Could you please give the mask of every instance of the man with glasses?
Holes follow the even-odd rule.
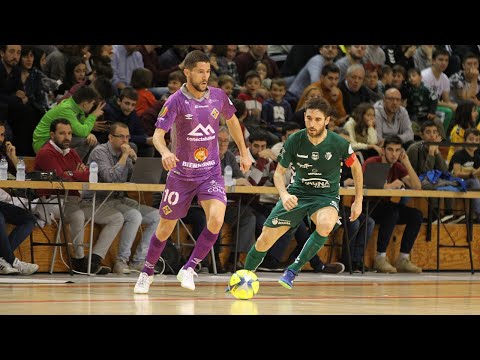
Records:
[[[151,237],[155,231],[160,219],[157,209],[141,204],[134,200],[127,197],[125,192],[114,192],[104,204],[121,212],[125,220],[121,234],[118,252],[113,271],[118,274],[128,274],[132,271],[141,271],[143,267]],[[135,152],[129,144],[130,136],[128,125],[121,122],[115,122],[110,127],[109,141],[96,147],[90,154],[88,163],[95,161],[98,165],[99,182],[114,183],[123,183],[128,181],[133,171],[134,162],[137,157]],[[141,224],[147,225],[135,252],[130,261],[131,249],[137,233]],[[101,201],[108,196],[109,191],[97,191],[97,198]],[[90,198],[93,194],[87,193],[84,198]]]
[[[414,134],[412,128],[412,124],[407,111],[401,104],[401,95],[399,90],[395,88],[390,88],[385,93],[384,100],[379,101],[374,104],[375,112],[375,120],[378,142],[379,140],[379,146],[381,146],[385,137],[395,135],[399,136],[402,141],[405,151],[414,142]]]

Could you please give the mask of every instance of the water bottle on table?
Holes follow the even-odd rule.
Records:
[[[233,184],[233,180],[232,175],[233,173],[232,168],[230,165],[226,165],[224,170],[225,186],[232,186]]]
[[[7,180],[8,178],[8,164],[7,160],[5,156],[2,156],[1,160],[0,158],[0,180]]]
[[[89,171],[89,182],[92,183],[98,183],[98,164],[94,161],[93,160],[90,164]]]
[[[25,163],[23,157],[19,157],[17,164],[17,169],[16,180],[19,181],[25,181],[26,168]]]

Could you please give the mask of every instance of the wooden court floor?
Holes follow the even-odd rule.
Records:
[[[306,272],[297,277],[293,290],[288,290],[276,283],[281,273],[258,272],[260,283],[260,290],[253,300],[236,300],[224,292],[230,274],[219,275],[201,274],[196,279],[196,291],[182,289],[173,275],[157,275],[148,295],[134,295],[133,290],[138,274],[126,275],[90,276],[59,274],[36,274],[28,277],[10,276],[0,276],[0,314],[23,315],[85,315],[89,314],[98,315],[300,315],[363,314],[419,314],[423,315],[442,314],[480,314],[480,273],[472,275],[468,273],[379,274],[374,273],[325,275]]]

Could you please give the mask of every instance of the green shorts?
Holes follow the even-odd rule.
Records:
[[[298,204],[294,209],[287,211],[283,206],[281,199],[280,199],[272,210],[264,225],[268,227],[273,227],[288,226],[292,228],[297,228],[301,221],[308,215],[308,218],[318,210],[322,208],[330,206],[335,208],[338,214],[339,208],[339,201],[336,197],[318,196],[319,195],[312,197],[298,197]]]

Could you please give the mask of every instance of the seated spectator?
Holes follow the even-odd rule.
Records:
[[[97,144],[97,139],[95,135],[91,133],[97,118],[103,114],[104,103],[99,103],[96,107],[94,111],[90,113],[96,102],[98,97],[96,91],[89,87],[84,86],[79,89],[72,96],[48,111],[42,118],[33,133],[33,148],[37,154],[41,147],[51,139],[51,125],[54,120],[59,119],[67,119],[72,129],[73,137],[68,146],[76,150],[81,159],[87,156],[91,148]]]
[[[442,140],[441,135],[440,137],[439,125],[429,120],[423,122],[421,127],[422,141],[414,143],[407,148],[407,155],[413,168],[418,175],[426,174],[429,171],[434,170],[438,170],[444,173],[448,172],[448,167],[439,150],[439,146],[434,144],[426,145],[427,142],[441,142]],[[451,219],[453,212],[453,206],[452,199],[446,198],[444,200],[445,205],[444,216],[449,216]],[[439,199],[430,199],[429,197],[428,201],[437,208],[437,213],[439,213]]]
[[[69,58],[65,66],[66,73],[63,82],[59,87],[54,95],[58,97],[61,97],[69,91],[73,86],[77,84],[82,83],[87,79],[86,76],[87,67],[82,58],[77,56],[74,56]]]
[[[128,274],[133,270],[142,271],[149,245],[160,219],[158,210],[152,207],[141,204],[134,200],[127,197],[125,192],[115,192],[105,203],[105,205],[120,212],[125,220],[121,234],[119,248],[113,271],[118,274]],[[88,163],[95,161],[98,165],[98,172],[99,182],[112,183],[127,183],[133,171],[133,162],[137,156],[129,144],[130,135],[128,126],[121,122],[116,122],[110,126],[109,142],[98,145],[90,154]],[[130,261],[132,246],[141,224],[146,225],[139,243]],[[103,200],[109,195],[109,191],[97,191],[97,197],[99,201]],[[83,198],[91,198],[92,194],[86,192]]]
[[[72,140],[72,127],[67,119],[56,119],[50,123],[50,140],[39,151],[35,159],[35,171],[54,171],[57,176],[67,181],[89,181],[89,170],[80,158],[74,149],[69,147]],[[85,274],[88,270],[88,259],[84,255],[84,232],[85,218],[92,216],[92,204],[87,201],[81,201],[79,191],[69,191],[67,200],[63,205],[63,214],[65,223],[70,225],[70,233],[74,250],[72,256],[72,262],[73,270]],[[124,218],[119,211],[107,206],[102,206],[96,209],[94,223],[104,225],[93,247],[91,267],[91,273],[98,274],[108,274],[112,269],[101,264],[117,234],[123,226]],[[56,192],[52,190],[37,190],[38,195],[47,197],[48,202],[55,203],[47,206],[47,214],[53,214],[57,219],[61,217]]]
[[[0,45],[0,108],[4,112],[3,118],[7,120],[7,132],[9,139],[14,141],[16,145],[18,154],[22,156],[31,156],[35,154],[32,148],[32,132],[43,114],[38,109],[33,98],[28,97],[22,81],[22,71],[19,65],[21,54],[22,45]]]
[[[344,126],[349,135],[350,142],[354,151],[360,151],[365,159],[371,156],[381,155],[382,151],[378,145],[377,133],[375,127],[375,111],[373,105],[366,103],[361,103],[355,109],[352,117],[348,120]]]
[[[0,201],[0,274],[11,274],[30,275],[38,271],[39,265],[21,261],[14,256],[14,251],[32,232],[36,222],[34,215],[29,211],[8,203]],[[16,226],[8,235],[7,230],[7,223],[14,225]]]
[[[104,116],[105,120],[111,123],[117,122],[121,122],[127,125],[129,129],[130,139],[130,143],[133,143],[136,148],[137,156],[153,156],[153,138],[145,135],[145,132],[136,113],[135,108],[138,98],[138,94],[134,88],[127,87],[122,90],[118,99],[108,102],[105,108],[105,112]],[[104,143],[108,141],[110,134],[106,132],[98,133],[98,138],[100,143]]]
[[[385,93],[385,98],[374,104],[375,112],[375,123],[379,144],[381,144],[385,137],[393,135],[399,136],[403,143],[404,148],[407,148],[414,140],[414,136],[410,119],[406,110],[401,104],[401,98],[400,91],[395,88],[390,88]]]
[[[461,143],[465,142],[465,130],[469,128],[474,128],[478,117],[478,113],[477,108],[472,101],[467,100],[459,105],[457,109],[455,119],[455,123],[452,129],[451,128],[449,139],[451,143]],[[447,157],[447,162],[451,162],[450,161],[454,153],[463,148],[460,146],[450,146],[449,151]]]
[[[472,53],[468,53],[463,57],[462,66],[462,70],[454,74],[449,78],[453,96],[457,103],[461,101],[469,100],[474,102],[478,107],[480,104],[480,85],[479,64],[479,60],[478,56]]]
[[[272,98],[265,100],[264,105],[263,103],[261,118],[267,122],[267,129],[279,138],[281,137],[283,128],[286,122],[293,114],[290,104],[284,99],[286,91],[286,84],[284,79],[280,78],[276,78],[272,80],[271,87],[271,92]]]
[[[343,97],[343,103],[346,113],[351,115],[358,104],[365,102],[373,103],[379,99],[378,95],[373,92],[364,85],[363,84],[365,75],[365,71],[362,65],[358,64],[350,66],[347,70],[346,76],[344,81],[340,82],[338,86],[342,93]]]
[[[408,70],[408,84],[406,97],[407,103],[406,108],[412,123],[412,129],[415,135],[420,135],[420,128],[425,121],[429,120],[436,123],[442,138],[447,139],[442,121],[437,117],[435,113],[438,101],[436,94],[422,84],[421,77],[421,73],[418,69],[414,68]]]
[[[167,83],[168,92],[164,94],[161,98],[161,100],[165,100],[171,95],[181,88],[182,84],[186,83],[186,78],[182,71],[178,70],[171,72],[168,76],[168,85]]]
[[[36,222],[35,216],[27,209],[10,203],[7,199],[12,200],[14,199],[1,188],[2,196],[0,203],[0,274],[13,274],[30,275],[37,271],[39,267],[38,265],[21,261],[14,256],[14,251],[32,232]],[[10,141],[5,141],[5,124],[0,121],[0,156],[6,156],[9,166],[9,170],[15,174],[15,167],[18,160],[15,147]],[[7,235],[7,223],[15,225],[15,228]]]
[[[449,170],[453,175],[464,179],[468,190],[480,190],[480,155],[478,151],[479,146],[466,146],[466,147],[455,152],[449,164]],[[465,142],[468,143],[480,144],[480,130],[473,128],[469,128],[465,130]],[[476,198],[472,199],[473,205],[473,209],[476,219],[476,223],[480,222],[480,199]]]
[[[423,220],[421,212],[414,208],[409,207],[402,203],[394,203],[388,198],[382,198],[377,203],[370,215],[379,226],[379,230],[377,240],[377,254],[374,261],[374,269],[383,273],[410,272],[419,273],[423,270],[411,262],[409,256],[419,232]],[[371,157],[365,161],[362,166],[364,173],[368,163],[379,162],[386,163],[391,166],[384,189],[401,189],[406,187],[417,190],[421,189],[421,183],[411,164],[405,151],[402,147],[402,139],[398,136],[394,135],[385,137],[383,147],[384,151],[382,156]],[[386,251],[394,230],[397,224],[406,224],[402,237],[399,256],[395,263],[395,267],[391,265],[386,256]],[[398,101],[400,97],[398,90],[394,89],[398,94]]]
[[[144,111],[153,106],[156,101],[155,97],[152,92],[147,89],[152,87],[152,73],[149,69],[143,68],[138,68],[133,71],[132,76],[131,82],[132,88],[136,90],[138,95],[138,98],[135,109],[138,116],[140,116]]]

